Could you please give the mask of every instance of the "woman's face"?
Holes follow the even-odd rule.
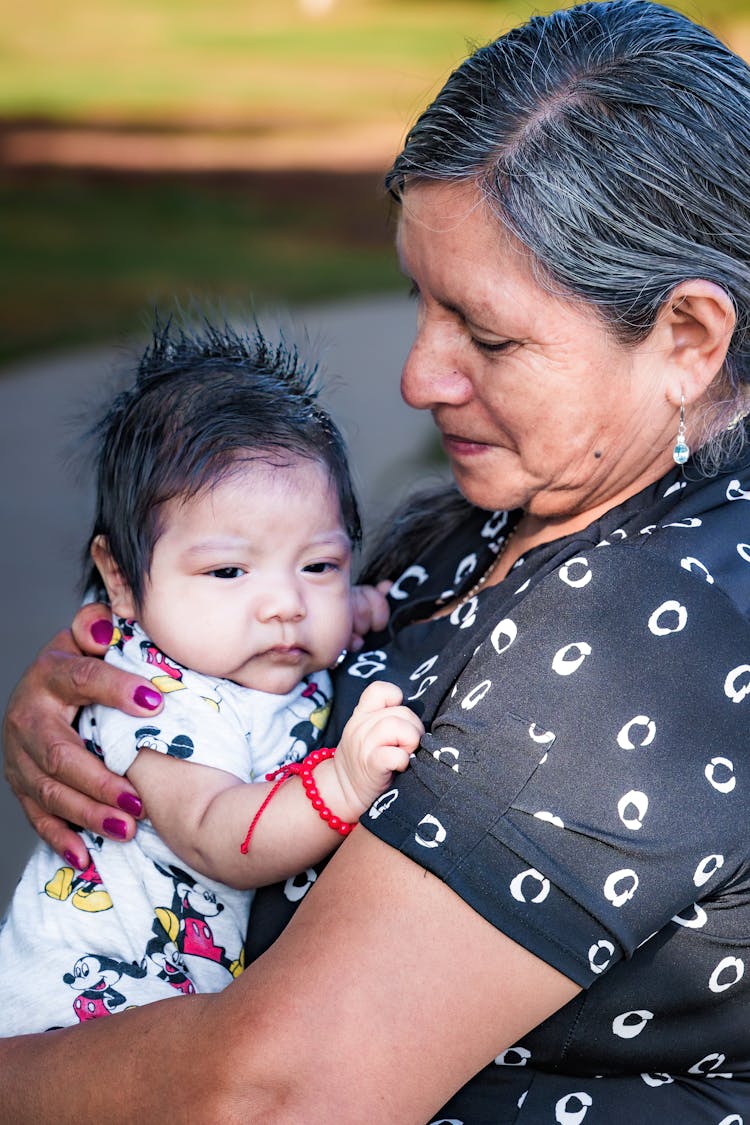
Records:
[[[534,279],[525,251],[491,214],[472,184],[418,184],[406,188],[397,240],[403,271],[413,283],[419,302],[417,334],[402,373],[402,395],[410,406],[431,411],[459,488],[469,500],[486,509],[522,507],[542,520],[563,519],[607,509],[662,475],[670,466],[678,413],[666,390],[667,335],[657,330],[637,346],[624,348],[591,309],[550,295]]]

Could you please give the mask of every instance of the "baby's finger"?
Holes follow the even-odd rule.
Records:
[[[355,586],[352,593],[353,629],[355,634],[363,636],[369,632],[382,630],[387,624],[390,614],[390,608],[384,593],[374,586]]]
[[[357,705],[356,711],[362,716],[382,710],[399,706],[402,702],[403,694],[398,686],[388,681],[374,681],[364,691]]]
[[[372,724],[366,736],[370,745],[376,744],[380,746],[401,747],[409,753],[413,752],[419,744],[423,731],[420,724],[416,726],[407,716],[385,710]]]

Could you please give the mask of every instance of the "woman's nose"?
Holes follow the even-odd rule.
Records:
[[[432,409],[440,404],[461,405],[471,398],[472,388],[470,380],[457,363],[454,333],[447,328],[431,328],[422,324],[404,364],[401,377],[401,394],[406,404],[416,409]]]

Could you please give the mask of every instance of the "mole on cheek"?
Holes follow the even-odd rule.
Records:
[[[602,453],[599,449],[594,452],[594,457],[599,460],[602,456]]]

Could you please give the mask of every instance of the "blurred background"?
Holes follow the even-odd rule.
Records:
[[[537,12],[557,7],[507,0],[263,0],[26,0],[0,0],[0,525],[4,532],[0,564],[0,708],[39,647],[69,620],[77,601],[79,557],[90,519],[91,492],[75,446],[88,412],[111,390],[124,363],[142,344],[153,310],[201,302],[232,320],[259,319],[301,342],[304,355],[321,359],[328,403],[348,436],[369,525],[381,518],[397,494],[419,479],[443,473],[427,419],[404,409],[398,397],[398,371],[409,346],[413,319],[393,251],[393,217],[380,185],[408,127],[467,51]],[[0,911],[4,906],[32,842],[31,832],[4,781],[0,783]],[[708,0],[674,6],[709,26],[742,55],[750,51],[750,0]]]

